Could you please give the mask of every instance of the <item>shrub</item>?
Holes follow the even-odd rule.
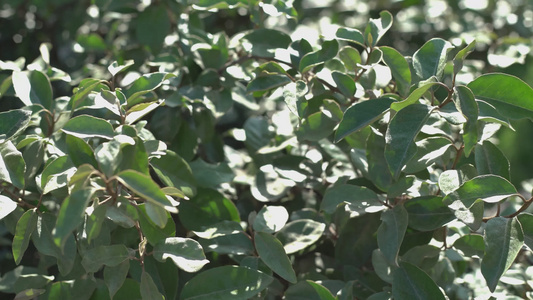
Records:
[[[40,44],[40,56],[29,65],[23,59],[1,61],[3,110],[0,114],[0,228],[4,241],[0,292],[16,295],[16,299],[178,299],[446,299],[464,299],[481,296],[516,295],[530,298],[531,257],[533,217],[527,210],[533,199],[510,181],[510,164],[493,137],[501,126],[512,128],[511,120],[533,119],[533,89],[517,77],[500,72],[486,73],[467,57],[476,51],[476,40],[469,39],[453,44],[442,38],[429,38],[408,57],[392,43],[381,45],[393,23],[393,15],[384,9],[361,29],[338,25],[329,37],[296,39],[268,20],[285,20],[288,28],[298,28],[298,13],[288,0],[249,6],[247,1],[201,1],[192,5],[170,1],[133,4],[119,1],[96,1],[87,9],[54,21],[65,27],[68,20],[77,25],[52,38],[76,35],[70,44]],[[61,4],[59,0],[44,7],[35,1],[41,27]],[[239,20],[244,13],[255,27],[242,20],[220,32],[216,24]],[[70,58],[60,62],[64,71],[51,63],[62,50]],[[10,3],[14,10],[24,4]]]

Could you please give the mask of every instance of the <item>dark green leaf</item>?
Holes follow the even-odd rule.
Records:
[[[313,288],[315,292],[318,296],[320,300],[334,300],[336,299],[329,290],[325,287],[317,283],[310,280],[307,280],[307,283]]]
[[[439,83],[435,82],[426,82],[428,83],[421,84],[419,87],[412,91],[406,99],[402,101],[393,103],[391,104],[390,108],[396,111],[399,111],[404,108],[419,102],[419,99],[428,91],[432,88],[439,85]]]
[[[383,60],[391,70],[392,77],[395,81],[399,94],[404,97],[408,95],[411,84],[411,71],[409,65],[407,61],[398,51],[393,48],[384,46],[379,48],[383,53]]]
[[[505,156],[498,147],[488,141],[483,141],[483,144],[477,144],[475,148],[475,157],[476,167],[480,175],[487,174],[491,174],[500,176],[510,181],[510,166],[509,162]]]
[[[381,223],[380,216],[377,212],[373,214],[369,213],[348,220],[343,226],[337,229],[338,235],[338,239],[335,248],[335,258],[342,266],[351,265],[356,267],[360,267],[366,264],[371,257],[373,251],[377,248],[376,232]]]
[[[235,176],[232,170],[227,163],[210,164],[206,162],[199,158],[189,164],[193,175],[196,180],[197,186],[215,188],[223,183],[231,182]]]
[[[471,257],[475,255],[482,258],[484,254],[485,250],[485,246],[483,236],[478,234],[468,234],[461,237],[454,242],[453,247],[457,249],[462,251],[465,255]]]
[[[203,266],[209,262],[205,257],[203,250],[199,243],[194,240],[188,238],[172,237],[161,241],[155,245],[153,252],[154,258],[159,261],[163,262],[169,257],[177,267],[187,272],[198,272]]]
[[[132,258],[134,254],[130,253],[130,249],[129,251],[124,245],[119,244],[115,245],[105,246],[100,246],[87,250],[83,253],[83,257],[81,263],[87,272],[91,272],[93,273],[99,270],[103,265],[113,267],[117,266],[128,259]]]
[[[141,230],[146,238],[150,244],[154,246],[159,242],[169,237],[175,236],[176,230],[176,226],[169,212],[165,211],[166,215],[166,221],[160,221],[159,225],[153,221],[149,215],[145,204],[137,205],[138,213],[139,211],[138,219],[140,224]],[[164,228],[160,226],[164,222],[165,224]]]
[[[182,290],[180,299],[187,300],[223,300],[227,299],[242,300],[248,300],[262,291],[273,281],[273,278],[259,271],[245,267],[231,266],[223,266],[207,270],[198,274],[186,283]]]
[[[529,213],[521,213],[517,217],[522,227],[524,235],[524,243],[528,246],[530,250],[533,250],[533,215]]]
[[[218,254],[250,255],[253,255],[254,251],[254,247],[251,241],[250,236],[241,231],[236,233],[219,236],[207,240],[205,239],[200,239],[199,241],[206,252],[215,252]]]
[[[114,131],[112,125],[106,120],[95,117],[88,115],[83,115],[72,118],[68,121],[62,129],[66,133],[74,136],[80,138],[91,138],[98,137],[108,139],[112,139],[114,135]]]
[[[314,67],[326,61],[331,59],[337,55],[339,45],[336,40],[331,40],[327,41],[324,41],[322,45],[321,44],[321,49],[307,54],[302,57],[300,61],[299,68],[300,72],[304,73],[308,71]]]
[[[0,112],[0,143],[4,143],[5,141],[17,136],[23,132],[28,126],[31,119],[32,113],[31,111],[20,109],[15,109],[4,112]]]
[[[159,291],[154,281],[150,275],[147,272],[143,271],[141,276],[140,289],[142,299],[151,300],[164,300],[165,298]]]
[[[354,96],[356,89],[354,78],[341,72],[335,71],[333,72],[332,73],[332,77],[336,84],[338,89],[342,92],[345,96],[350,98]]]
[[[368,24],[364,32],[365,41],[366,45],[370,47],[374,47],[384,35],[390,28],[392,26],[393,20],[392,14],[387,11],[381,11],[379,19],[370,19]]]
[[[382,222],[377,232],[377,240],[379,248],[388,262],[394,265],[398,264],[397,260],[399,251],[408,225],[408,213],[403,205],[396,205],[393,209],[389,209],[381,214],[381,218]]]
[[[37,215],[35,209],[32,209],[25,212],[20,218],[17,223],[16,229],[12,244],[12,251],[14,260],[17,265],[20,264],[22,258],[29,244],[30,239],[33,232],[37,226]]]
[[[110,298],[112,299],[118,290],[122,287],[127,276],[130,268],[130,264],[129,260],[125,260],[119,264],[115,266],[105,266],[104,268],[103,275],[105,283],[108,288]]]
[[[2,180],[12,184],[19,189],[23,189],[25,184],[25,177],[26,165],[21,152],[17,149],[11,141],[7,141],[0,145],[0,180]]]
[[[499,113],[505,117],[512,119],[528,118],[533,120],[533,102],[529,100],[533,98],[533,89],[526,83],[520,79],[510,75],[498,73],[493,73],[480,76],[468,84],[468,86],[474,94],[477,100],[482,100],[494,106]]]
[[[408,200],[405,204],[405,208],[409,215],[409,227],[422,231],[433,231],[443,226],[454,219],[454,214],[442,201],[442,197],[432,196],[423,196]]]
[[[427,42],[418,50],[413,54],[413,67],[417,76],[418,76],[420,80],[426,80],[435,75],[438,80],[442,78],[447,60],[447,53],[454,47],[449,42],[439,38],[433,38]]]
[[[145,203],[145,210],[146,214],[151,222],[152,222],[160,228],[164,228],[166,226],[168,219],[168,213],[165,209],[158,205],[154,204],[150,202],[146,202],[148,203]]]
[[[437,161],[441,160],[442,164],[446,166],[446,158],[445,154],[449,148],[453,146],[452,142],[448,139],[442,137],[436,136],[438,137],[430,137],[416,142],[417,150],[416,154],[410,162],[406,165],[405,172],[408,173],[415,173],[423,170],[430,166]]]
[[[405,165],[416,153],[416,147],[414,140],[430,115],[433,109],[434,108],[421,104],[413,104],[396,113],[396,114],[392,119],[386,133],[386,139],[385,156],[393,177],[398,178],[401,171]]]
[[[285,75],[281,74],[270,74],[268,75],[262,75],[257,77],[250,82],[247,87],[247,93],[251,93],[259,91],[268,91],[279,87],[287,84],[291,82],[291,79]]]
[[[150,163],[158,176],[166,185],[178,188],[186,195],[190,197],[194,196],[196,192],[196,181],[193,176],[191,168],[184,159],[174,152],[167,150],[165,155],[162,155],[151,159]]]
[[[524,244],[524,236],[520,222],[515,218],[509,218],[497,217],[489,220],[486,225],[484,238],[485,242],[485,254],[481,263],[481,271],[491,292],[494,292],[501,277],[512,264]]]
[[[15,91],[20,100],[27,106],[34,104],[41,104],[45,109],[52,110],[53,102],[52,89],[49,78],[43,73],[34,69],[33,71],[22,71],[24,72],[17,71],[13,72],[12,79]]]
[[[69,179],[76,171],[76,169],[70,160],[68,156],[62,156],[57,158],[50,163],[45,167],[41,176],[41,188],[43,189],[42,193],[45,194],[53,190],[58,189],[62,187],[67,185]]]
[[[269,57],[274,57],[274,50],[278,48],[286,49],[292,41],[289,35],[285,33],[278,30],[265,28],[260,28],[252,31],[244,36],[242,38],[248,41],[252,44],[251,51],[253,56],[254,55]]]
[[[148,176],[139,172],[132,170],[125,170],[116,175],[118,180],[128,188],[151,203],[158,205],[172,212],[176,210],[170,201],[166,197],[157,184]]]
[[[472,40],[467,46],[458,52],[453,60],[453,70],[454,74],[458,74],[461,69],[462,69],[464,62],[465,58],[475,49],[476,45],[476,41]]]
[[[350,73],[355,73],[359,68],[362,61],[360,53],[354,48],[350,46],[346,46],[342,48],[341,48],[339,52],[339,57],[344,64],[345,67],[349,74]]]
[[[86,78],[81,81],[78,87],[74,90],[74,94],[71,98],[69,103],[68,108],[73,110],[73,111],[87,106],[85,102],[88,96],[92,92],[99,92],[103,89],[107,88],[108,89],[106,85],[100,80],[91,78]]]
[[[280,241],[270,234],[262,232],[256,232],[254,236],[254,240],[257,253],[263,262],[276,273],[283,278],[292,283],[296,283],[297,280],[296,275],[289,259]]]
[[[73,135],[66,135],[66,140],[68,156],[74,165],[74,166],[79,167],[84,164],[89,164],[96,168],[99,166],[95,158],[93,150],[84,140]]]
[[[301,219],[287,223],[275,236],[281,242],[286,253],[291,254],[302,250],[318,241],[322,236],[326,227],[326,223],[318,222],[308,219]]]
[[[160,73],[153,73],[145,74],[137,79],[133,83],[129,88],[124,91],[124,95],[126,96],[127,100],[127,106],[130,108],[144,101],[142,96],[152,91],[161,86],[164,81],[176,75],[169,73],[158,72]]]
[[[368,164],[368,178],[380,189],[384,191],[388,190],[392,183],[393,179],[386,160],[385,155],[385,150],[386,144],[385,139],[382,134],[378,131],[371,127],[371,132],[367,140],[366,157]]]
[[[268,233],[273,233],[278,231],[284,227],[286,223],[289,218],[289,215],[286,208],[282,206],[263,206],[255,218],[253,224],[253,229],[256,231]]]
[[[427,299],[440,299],[444,300],[445,298],[441,291],[434,281],[423,271],[417,267],[409,263],[404,262],[400,262],[400,268],[396,269],[393,275],[392,294],[395,299],[418,299],[422,300]]]
[[[303,121],[296,134],[300,138],[298,139],[313,141],[318,141],[322,139],[327,137],[333,133],[333,130],[338,123],[332,115],[330,111],[324,110],[312,114],[308,116]]]
[[[509,197],[517,194],[516,188],[507,180],[505,178],[495,175],[480,175],[466,182],[456,190],[446,196],[442,201],[447,205],[451,205],[456,201],[461,201],[466,207],[470,207],[477,199],[481,199],[485,202],[490,203],[495,203]]]
[[[336,35],[336,37],[341,40],[345,40],[348,41],[353,42],[362,46],[364,46],[365,42],[363,35],[359,30],[345,27],[341,27],[337,30]]]
[[[26,164],[26,169],[24,175],[24,180],[27,185],[32,180],[33,180],[35,176],[40,169],[44,161],[45,149],[45,145],[44,140],[39,139],[32,142],[25,148],[23,154],[23,158]]]
[[[504,117],[494,106],[484,101],[480,100],[476,100],[479,109],[479,113],[478,120],[488,122],[497,123],[505,126],[513,130],[514,130],[508,118]]]
[[[170,21],[166,6],[162,5],[151,5],[139,14],[134,25],[135,25],[136,35],[137,39],[141,45],[149,46],[152,51],[156,53],[162,48],[164,40],[167,35],[171,25],[171,21]]]
[[[478,130],[477,126],[478,114],[479,109],[473,93],[468,87],[464,86],[456,86],[453,94],[456,107],[467,119],[467,121],[463,127],[463,135],[464,149],[466,156],[469,156],[472,150],[475,146],[477,142],[478,138]]]
[[[339,205],[346,202],[349,206],[350,211],[356,212],[359,214],[363,214],[367,212],[374,212],[382,206],[375,192],[365,187],[358,186],[347,184],[337,185],[330,188],[326,191],[322,200],[320,208],[328,214],[333,214]]]
[[[53,234],[55,244],[59,247],[63,249],[67,239],[74,229],[76,229],[83,219],[83,217],[85,210],[95,191],[94,189],[89,187],[89,188],[80,189],[75,191],[64,200],[60,208]]]

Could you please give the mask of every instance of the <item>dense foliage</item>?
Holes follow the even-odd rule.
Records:
[[[528,60],[533,12],[524,1],[354,1],[259,1],[255,0],[145,1],[95,0],[86,5],[74,0],[34,1],[7,0],[0,7],[0,237],[0,294],[21,299],[319,299],[462,299],[500,297],[532,298],[533,220],[529,187],[512,178],[511,165],[498,143],[500,128],[525,127],[515,120],[533,120],[533,88],[513,74],[531,78],[520,66]]]

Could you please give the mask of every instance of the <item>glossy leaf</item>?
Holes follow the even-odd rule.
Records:
[[[143,271],[141,276],[140,289],[142,299],[153,300],[164,300],[165,298],[159,291],[154,281],[150,275],[147,272]]]
[[[289,218],[289,215],[285,207],[281,206],[264,206],[258,213],[253,223],[253,227],[255,231],[270,233],[276,232],[283,228]]]
[[[256,295],[266,288],[273,280],[273,278],[259,271],[245,267],[231,266],[223,266],[207,270],[198,274],[186,283],[182,290],[180,299],[187,300],[222,300],[226,299],[247,300]]]
[[[458,52],[453,60],[453,70],[454,74],[457,74],[463,67],[465,58],[472,52],[473,52],[476,46],[476,40],[472,40],[466,47],[462,49]]]
[[[25,184],[25,177],[26,165],[21,152],[19,152],[15,146],[11,141],[7,141],[0,145],[0,180],[2,180],[12,184],[19,189],[23,189]]]
[[[152,73],[146,74],[136,79],[130,87],[124,91],[124,95],[126,96],[127,100],[127,106],[130,108],[144,101],[142,96],[152,91],[161,86],[164,81],[175,76],[174,74],[168,73],[159,72],[157,73]]]
[[[254,241],[257,253],[263,262],[277,274],[286,280],[292,283],[296,283],[297,280],[296,275],[289,259],[280,241],[270,234],[262,232],[256,232],[254,236]]]
[[[3,112],[0,112],[0,143],[4,143],[5,141],[15,137],[22,133],[28,126],[32,115],[31,111],[20,109],[15,109],[7,111]]]
[[[510,181],[510,166],[509,162],[501,150],[489,141],[483,141],[483,144],[477,144],[475,148],[475,157],[476,167],[480,175],[487,174],[491,174],[500,176]]]
[[[392,26],[393,20],[392,14],[387,11],[381,11],[379,19],[370,19],[368,24],[364,32],[365,44],[370,47],[374,47],[390,28]]]
[[[165,209],[158,205],[154,204],[150,202],[146,202],[144,208],[145,206],[145,210],[146,214],[150,220],[152,222],[156,225],[161,228],[163,228],[166,226],[168,219],[168,213]]]
[[[422,196],[407,201],[404,206],[409,216],[409,227],[422,231],[433,231],[443,226],[454,219],[454,214],[442,201],[442,197],[432,196]]]
[[[495,175],[481,175],[467,181],[456,190],[447,195],[443,200],[445,204],[450,205],[456,201],[461,201],[466,207],[470,207],[477,199],[481,199],[485,202],[490,203],[495,203],[509,197],[517,194],[516,188],[507,180],[502,177]]]
[[[161,206],[170,211],[175,211],[175,209],[171,202],[169,201],[156,183],[148,176],[136,171],[132,170],[123,171],[116,175],[118,180],[128,188],[146,200],[154,204]]]
[[[13,86],[18,98],[27,106],[34,104],[40,104],[46,109],[51,110],[53,104],[52,87],[49,78],[43,73],[34,69],[33,71],[14,71],[12,76]]]
[[[436,82],[429,82],[421,85],[410,93],[408,97],[404,100],[399,102],[392,103],[390,108],[396,111],[399,111],[404,108],[419,102],[419,99],[427,92],[432,88],[437,86],[440,85]]]
[[[41,187],[43,190],[42,194],[45,194],[56,189],[66,186],[71,176],[76,172],[76,168],[74,167],[68,156],[61,156],[54,160],[45,167],[41,176]]]
[[[132,66],[134,64],[134,60],[125,60],[127,61],[123,61],[122,64],[120,64],[116,61],[115,61],[109,65],[107,69],[112,74],[110,75],[114,76],[119,73],[124,71],[128,68]]]
[[[392,119],[386,133],[386,138],[385,157],[386,159],[393,177],[398,178],[401,171],[407,162],[415,156],[416,152],[416,147],[414,140],[430,115],[433,109],[432,108],[422,104],[413,104],[399,111]]]
[[[105,246],[98,246],[94,248],[89,249],[84,252],[81,263],[87,272],[91,272],[93,273],[99,270],[103,265],[113,267],[117,266],[128,259],[132,257],[132,253],[125,246],[120,244]]]
[[[83,188],[75,191],[64,200],[60,208],[53,234],[55,244],[59,247],[63,248],[68,237],[74,229],[76,229],[83,219],[82,217],[84,214],[88,204],[95,192],[93,188]]]
[[[68,156],[74,165],[74,166],[79,167],[84,164],[89,164],[96,168],[99,166],[95,158],[93,149],[82,139],[77,137],[73,135],[67,135],[66,140]]]
[[[411,71],[409,65],[407,61],[398,51],[393,48],[383,46],[385,47],[379,47],[383,54],[383,60],[391,70],[392,77],[395,81],[398,91],[400,95],[406,97],[409,91],[411,84]]]
[[[416,154],[410,162],[406,165],[405,172],[408,173],[415,173],[423,170],[435,163],[440,162],[445,165],[446,163],[446,153],[450,147],[454,146],[453,145],[450,140],[442,137],[430,137],[416,142],[417,150]]]
[[[283,245],[284,250],[288,255],[302,250],[318,241],[322,236],[326,228],[326,223],[318,222],[308,219],[300,219],[287,223],[275,236]]]
[[[196,193],[196,181],[193,176],[191,168],[184,159],[174,152],[167,150],[165,155],[161,155],[160,157],[155,157],[151,159],[150,163],[158,176],[166,185],[178,188],[188,196],[191,197]]]
[[[467,119],[467,121],[463,127],[463,135],[464,149],[466,156],[469,156],[478,141],[478,131],[477,122],[479,113],[479,109],[473,93],[468,87],[464,86],[456,86],[453,94],[456,107]]]
[[[348,72],[349,73],[357,71],[359,68],[359,64],[363,63],[362,62],[361,54],[354,48],[350,46],[346,46],[342,48],[341,48],[338,54],[340,58]]]
[[[515,218],[506,218],[498,217],[489,220],[486,225],[484,238],[485,242],[485,254],[481,263],[481,271],[491,292],[494,292],[501,277],[509,268],[515,259],[524,244],[524,235],[519,221]]]
[[[354,79],[348,75],[345,74],[341,72],[335,71],[331,73],[333,78],[337,86],[337,87],[342,93],[344,95],[347,97],[353,97],[355,93],[356,89],[356,87]]]
[[[409,263],[404,262],[400,262],[400,268],[396,269],[393,275],[392,292],[394,299],[440,299],[444,300],[445,298],[441,291],[434,281],[423,271],[419,268]]]
[[[154,246],[153,255],[156,260],[163,262],[169,257],[177,267],[187,272],[198,272],[205,264],[209,263],[205,256],[199,243],[194,240],[188,238],[172,237],[161,241]]]
[[[492,73],[480,76],[467,85],[473,92],[477,100],[482,100],[494,106],[500,114],[507,118],[513,119],[528,118],[533,120],[533,101],[529,101],[533,96],[533,90],[530,86],[520,79],[510,75],[498,73]]]
[[[163,104],[165,102],[162,100],[158,100],[156,101],[141,103],[137,104],[130,108],[126,113],[126,118],[125,120],[126,124],[132,124],[134,123]]]
[[[73,118],[68,121],[62,129],[66,133],[74,136],[80,138],[91,138],[98,137],[108,139],[112,139],[114,135],[114,131],[113,128],[109,122],[103,119],[102,119],[88,115],[82,115]]]
[[[413,55],[413,66],[415,73],[419,78],[421,80],[426,80],[435,75],[438,80],[442,78],[447,59],[447,53],[454,47],[449,42],[439,38],[433,38],[427,42],[418,50]]]
[[[336,37],[339,39],[344,40],[358,44],[364,46],[365,42],[363,35],[359,30],[351,28],[344,27],[340,27],[336,32]]]
[[[267,75],[262,75],[257,77],[248,84],[247,88],[247,92],[250,93],[261,91],[268,91],[285,85],[291,82],[291,79],[285,75],[281,74],[271,74]]]
[[[320,208],[328,214],[333,214],[340,204],[345,203],[349,205],[349,210],[362,214],[369,212],[375,212],[377,208],[382,206],[376,193],[368,188],[364,187],[347,184],[337,185],[330,188],[325,192]]]
[[[30,209],[25,212],[20,218],[17,223],[16,229],[12,244],[12,251],[14,260],[17,265],[21,262],[23,256],[29,244],[30,239],[33,232],[37,226],[37,217],[35,209]]]
[[[381,252],[388,261],[390,263],[394,265],[398,264],[397,260],[399,251],[408,225],[408,213],[403,205],[396,205],[393,209],[389,209],[381,214],[381,218],[382,222],[377,232],[377,238],[378,246]]]
[[[336,56],[339,49],[338,41],[334,40],[330,40],[328,41],[324,41],[322,45],[321,44],[321,49],[307,54],[302,57],[300,61],[299,68],[300,72],[304,73],[315,67]]]

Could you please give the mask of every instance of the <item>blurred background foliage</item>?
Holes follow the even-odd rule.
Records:
[[[187,67],[190,77],[195,76],[195,62],[188,60],[182,62],[179,58],[190,52],[192,45],[183,42],[179,37],[183,30],[200,29],[212,34],[223,32],[229,36],[257,27],[276,28],[290,33],[294,40],[303,36],[310,41],[333,35],[338,25],[362,29],[369,18],[376,18],[383,9],[393,13],[395,23],[381,44],[393,46],[404,55],[412,55],[417,48],[433,37],[445,38],[457,46],[476,38],[477,44],[476,51],[472,54],[462,81],[467,82],[484,72],[503,72],[517,76],[533,86],[533,59],[531,51],[533,31],[533,2],[524,0],[295,0],[290,8],[290,2],[277,0],[253,1],[264,9],[245,8],[248,1],[228,1],[229,5],[218,5],[219,1],[152,0],[4,0],[0,5],[0,58],[5,61],[42,63],[40,44],[47,43],[49,50],[49,64],[71,75],[70,83],[60,80],[52,82],[57,96],[69,95],[82,78],[90,77],[101,78],[109,77],[105,67],[115,60],[122,62],[133,58],[135,64],[130,70],[145,72],[168,67],[168,63]],[[533,127],[529,120],[513,122],[516,132],[503,127],[499,134],[499,145],[512,163],[512,182],[518,186],[532,177],[533,161],[529,158],[533,150]],[[0,112],[21,104],[7,92],[0,104]],[[11,72],[3,71],[0,75],[1,83]],[[198,36],[198,42],[203,41],[206,37]],[[167,28],[163,32],[152,28]]]

